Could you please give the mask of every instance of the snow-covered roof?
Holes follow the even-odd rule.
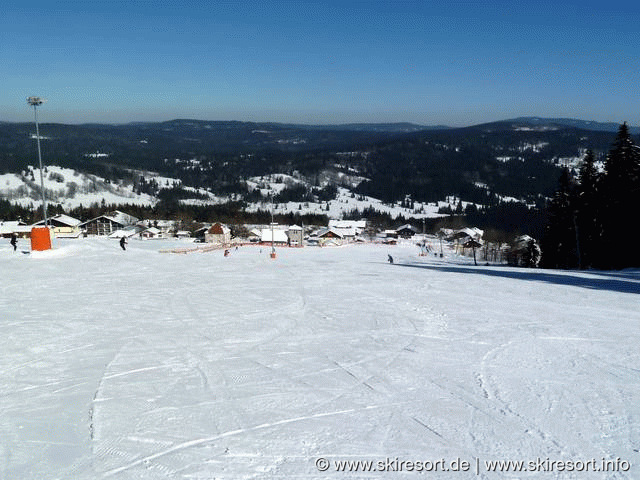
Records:
[[[477,240],[481,239],[483,235],[483,230],[479,229],[475,227],[466,227],[454,231],[447,236],[454,238],[461,238],[468,237]]]
[[[354,237],[360,233],[361,232],[358,228],[354,227],[331,227],[332,231],[340,233],[342,237]]]
[[[58,214],[53,217],[49,218],[49,222],[54,220],[66,226],[72,227],[76,227],[81,224],[80,220],[70,216],[63,214]],[[44,225],[44,220],[39,221],[32,225]]]
[[[366,229],[366,220],[329,220],[328,226],[331,228],[347,228]]]
[[[30,232],[32,227],[23,224],[23,222],[15,221],[4,221],[0,223],[0,235],[4,235],[14,233],[25,233]]]
[[[136,223],[139,219],[135,217],[120,211],[116,210],[116,211],[110,213],[104,216],[124,225],[130,225]]]
[[[396,229],[396,232],[398,232],[402,230],[410,230],[416,233],[418,232],[418,229],[413,226],[409,224],[404,224]]]
[[[139,221],[137,218],[120,211],[116,211],[106,214],[102,215],[81,223],[77,226],[83,226],[98,219],[103,218],[110,220],[121,225],[132,225]]]
[[[344,234],[340,231],[344,229],[331,228],[333,227],[329,228],[324,228],[317,232],[316,235],[318,237],[323,237],[330,236],[330,234],[333,234],[339,238],[344,238]]]
[[[280,229],[273,229],[273,241],[276,242],[284,242],[284,243],[288,242],[288,238],[285,231]],[[272,242],[272,228],[266,228],[261,230],[261,242]]]
[[[290,231],[301,231],[303,230],[302,227],[301,227],[297,225],[291,225],[293,226],[289,226],[288,229]]]

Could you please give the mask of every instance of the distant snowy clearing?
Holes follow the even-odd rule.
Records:
[[[107,204],[130,204],[150,206],[156,203],[157,199],[148,195],[134,193],[131,185],[112,183],[98,176],[85,174],[72,169],[51,165],[46,167],[46,172],[43,176],[43,181],[48,201],[54,204],[60,204],[66,209],[103,202]],[[24,175],[10,173],[0,175],[0,198],[6,199],[12,203],[27,207],[40,204],[42,193],[40,185],[40,169],[29,166]],[[156,177],[168,181],[164,177]]]
[[[182,255],[162,253],[158,250],[193,245],[176,241],[131,241],[124,252],[113,239],[58,240],[55,250],[28,254],[13,251],[5,238],[0,246],[3,280],[0,286],[0,479],[63,479],[440,478],[640,479],[640,271],[578,272],[516,269],[502,266],[474,266],[469,260],[445,251],[445,258],[419,256],[417,246],[358,245],[336,248],[277,249],[277,259],[269,259],[270,247],[244,246],[224,257],[222,251]],[[494,460],[534,462],[582,462],[582,470],[531,471],[520,473],[490,473],[486,462]],[[350,471],[341,461],[368,461],[375,472]],[[457,461],[469,463],[468,471],[441,472]],[[619,471],[594,472],[604,464]],[[432,462],[444,461],[436,474]]]

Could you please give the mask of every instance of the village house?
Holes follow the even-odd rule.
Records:
[[[5,238],[11,238],[13,234],[17,235],[18,237],[25,238],[30,238],[31,234],[31,226],[26,225],[23,221],[0,221],[0,237]]]
[[[291,225],[286,232],[288,238],[288,242],[290,246],[294,246],[301,247],[303,246],[303,228],[296,225]]]
[[[329,220],[328,227],[336,229],[339,231],[342,229],[353,229],[354,235],[359,235],[363,233],[367,226],[366,220]]]
[[[139,234],[140,238],[143,239],[156,239],[167,238],[165,234],[159,229],[155,227],[150,227],[141,231]]]
[[[81,221],[75,218],[62,214],[60,214],[48,219],[48,224],[52,229],[56,238],[79,238],[83,232],[80,228]],[[33,226],[44,226],[44,220],[35,223]]]
[[[287,235],[287,231],[276,225],[273,225],[273,228],[269,227],[261,229],[261,236],[260,243],[271,245],[271,244],[283,246],[289,244],[289,238]]]
[[[405,224],[397,228],[395,231],[398,237],[408,239],[408,238],[412,238],[414,235],[418,233],[418,229],[415,227],[409,224]]]
[[[176,222],[172,220],[167,220],[156,219],[152,220],[146,220],[141,223],[148,228],[152,227],[158,230],[162,238],[166,238],[171,237],[172,233],[176,231]]]
[[[319,246],[336,246],[344,244],[347,241],[342,233],[339,229],[335,228],[324,228],[317,232],[316,237],[318,241]]]
[[[337,228],[326,227],[321,229],[316,233],[315,237],[322,239],[332,238],[339,239],[344,239],[343,233]]]
[[[108,236],[117,231],[134,225],[138,222],[137,218],[119,211],[115,211],[108,214],[102,215],[87,221],[79,224],[78,227],[84,232],[85,236],[91,235],[94,236]]]
[[[366,220],[330,220],[328,226],[334,233],[339,233],[344,240],[348,241],[352,241],[363,233],[366,228]]]
[[[223,224],[219,222],[217,222],[208,229],[205,234],[205,243],[228,244],[231,242],[231,232],[230,228]]]

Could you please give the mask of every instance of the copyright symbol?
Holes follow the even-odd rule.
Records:
[[[316,467],[319,471],[323,472],[328,470],[330,466],[330,461],[325,458],[321,457],[317,459],[316,459],[315,463]]]

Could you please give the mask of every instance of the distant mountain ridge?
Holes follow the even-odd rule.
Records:
[[[536,126],[553,125],[572,127],[585,130],[612,132],[617,132],[622,122],[618,123],[612,122],[607,122],[587,121],[578,119],[566,118],[552,118],[530,117],[519,117],[514,119],[504,120],[507,122],[514,122]],[[630,132],[634,135],[640,134],[640,127],[629,126]]]
[[[107,123],[95,123],[67,124],[55,122],[46,122],[42,125],[55,125],[69,127],[92,128],[119,128],[126,127],[145,128],[162,125],[175,127],[179,125],[206,128],[221,127],[248,128],[261,129],[259,128],[290,129],[312,131],[352,132],[371,133],[408,133],[420,131],[445,130],[453,130],[479,127],[486,125],[518,124],[539,127],[547,126],[566,127],[602,132],[617,132],[624,120],[619,123],[613,122],[602,122],[570,118],[553,118],[530,116],[523,116],[510,119],[500,120],[479,124],[475,124],[464,127],[454,127],[446,125],[425,125],[408,122],[388,122],[368,123],[364,122],[339,124],[307,124],[272,122],[260,122],[229,120],[176,119],[153,122],[138,121],[121,124]],[[32,122],[10,122],[0,120],[0,125],[28,125]],[[632,135],[640,135],[640,126],[628,125]]]

